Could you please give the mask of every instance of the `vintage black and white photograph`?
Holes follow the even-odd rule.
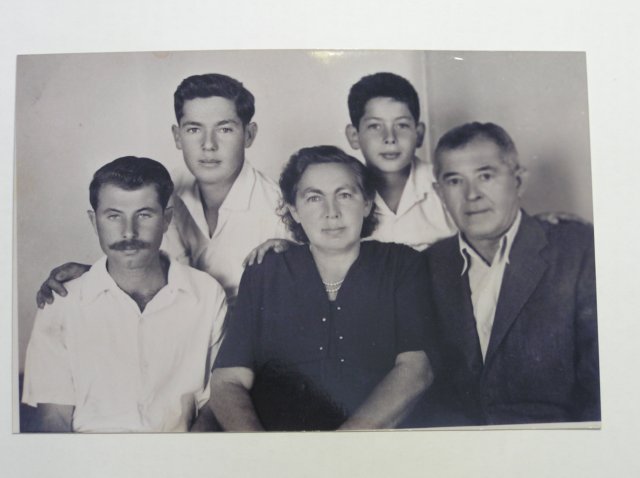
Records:
[[[14,432],[156,433],[163,432],[402,430],[522,428],[600,428],[601,414],[587,63],[585,52],[369,50],[224,50],[214,51],[22,55],[17,58],[15,145],[15,278],[17,289]]]

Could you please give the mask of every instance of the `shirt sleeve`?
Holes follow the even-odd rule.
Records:
[[[228,311],[224,289],[216,282],[212,278],[212,285],[210,293],[211,300],[211,304],[208,310],[212,319],[211,333],[206,368],[208,372],[205,388],[196,395],[197,408],[200,409],[208,401],[210,394],[210,377],[213,365],[219,350],[223,337]]]
[[[38,311],[27,350],[25,367],[23,393],[22,402],[35,407],[39,403],[48,403],[62,405],[75,405],[75,391],[71,366],[70,353],[67,346],[67,329],[65,325],[66,303],[70,298],[56,300],[54,304],[48,305],[43,309]]]
[[[213,368],[242,367],[254,369],[255,365],[255,341],[258,316],[258,306],[255,302],[259,280],[256,276],[256,271],[260,266],[251,266],[244,271],[239,288],[239,292],[232,312],[228,318],[228,322],[225,327],[226,330]]]
[[[425,351],[425,328],[427,321],[426,284],[426,272],[419,258],[419,254],[407,247],[401,257],[395,293],[396,323],[396,353],[398,354],[409,351]]]

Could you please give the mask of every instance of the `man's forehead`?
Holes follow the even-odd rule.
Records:
[[[113,183],[107,183],[102,186],[98,192],[98,207],[101,209],[132,209],[155,208],[160,206],[159,197],[156,187],[152,184],[145,185],[132,189]]]
[[[182,122],[191,119],[209,119],[213,118],[219,120],[223,118],[233,120],[239,121],[239,118],[234,101],[220,96],[212,96],[210,97],[199,97],[191,99],[185,101],[183,107],[183,115]]]
[[[404,116],[413,119],[413,117],[408,106],[405,102],[389,97],[380,96],[369,99],[365,105],[364,118],[379,116],[383,114],[393,114],[396,116]]]
[[[479,169],[487,167],[499,167],[502,165],[506,166],[499,147],[494,142],[482,140],[484,141],[475,141],[463,147],[444,151],[440,154],[441,166],[442,171],[459,168],[468,169]]]

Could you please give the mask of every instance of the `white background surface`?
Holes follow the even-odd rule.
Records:
[[[637,441],[640,410],[639,382],[640,328],[639,259],[634,247],[639,237],[635,206],[640,196],[637,189],[640,61],[637,53],[640,7],[629,1],[608,1],[596,6],[575,1],[539,0],[515,7],[507,1],[419,1],[331,0],[312,6],[304,2],[132,1],[91,2],[71,1],[24,1],[3,5],[0,15],[0,155],[0,263],[2,278],[0,293],[0,426],[0,475],[11,477],[56,476],[95,477],[264,476],[475,476],[580,476],[637,476],[640,472]],[[66,436],[11,435],[12,303],[11,263],[12,165],[14,137],[15,55],[28,53],[169,50],[260,48],[361,48],[441,50],[514,50],[587,51],[599,310],[603,430],[488,431],[271,434]]]

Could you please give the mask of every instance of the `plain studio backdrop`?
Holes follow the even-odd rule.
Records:
[[[186,76],[211,72],[224,73],[241,81],[256,97],[257,138],[245,157],[255,166],[276,180],[287,158],[300,147],[332,143],[361,158],[360,154],[350,149],[343,132],[349,121],[347,99],[350,86],[364,75],[382,71],[394,72],[410,80],[418,92],[428,135],[418,155],[427,162],[437,139],[451,127],[474,120],[495,122],[506,128],[516,142],[522,163],[531,172],[523,204],[528,212],[566,211],[592,221],[592,207],[586,65],[583,53],[368,51],[240,51],[43,55],[19,57],[17,70],[16,125],[16,282],[18,289],[18,368],[23,371],[24,356],[36,312],[35,293],[52,268],[70,260],[91,264],[102,254],[87,216],[88,188],[93,172],[106,162],[125,155],[147,156],[161,161],[171,172],[185,172],[181,152],[175,148],[170,126],[175,123],[172,93]]]

